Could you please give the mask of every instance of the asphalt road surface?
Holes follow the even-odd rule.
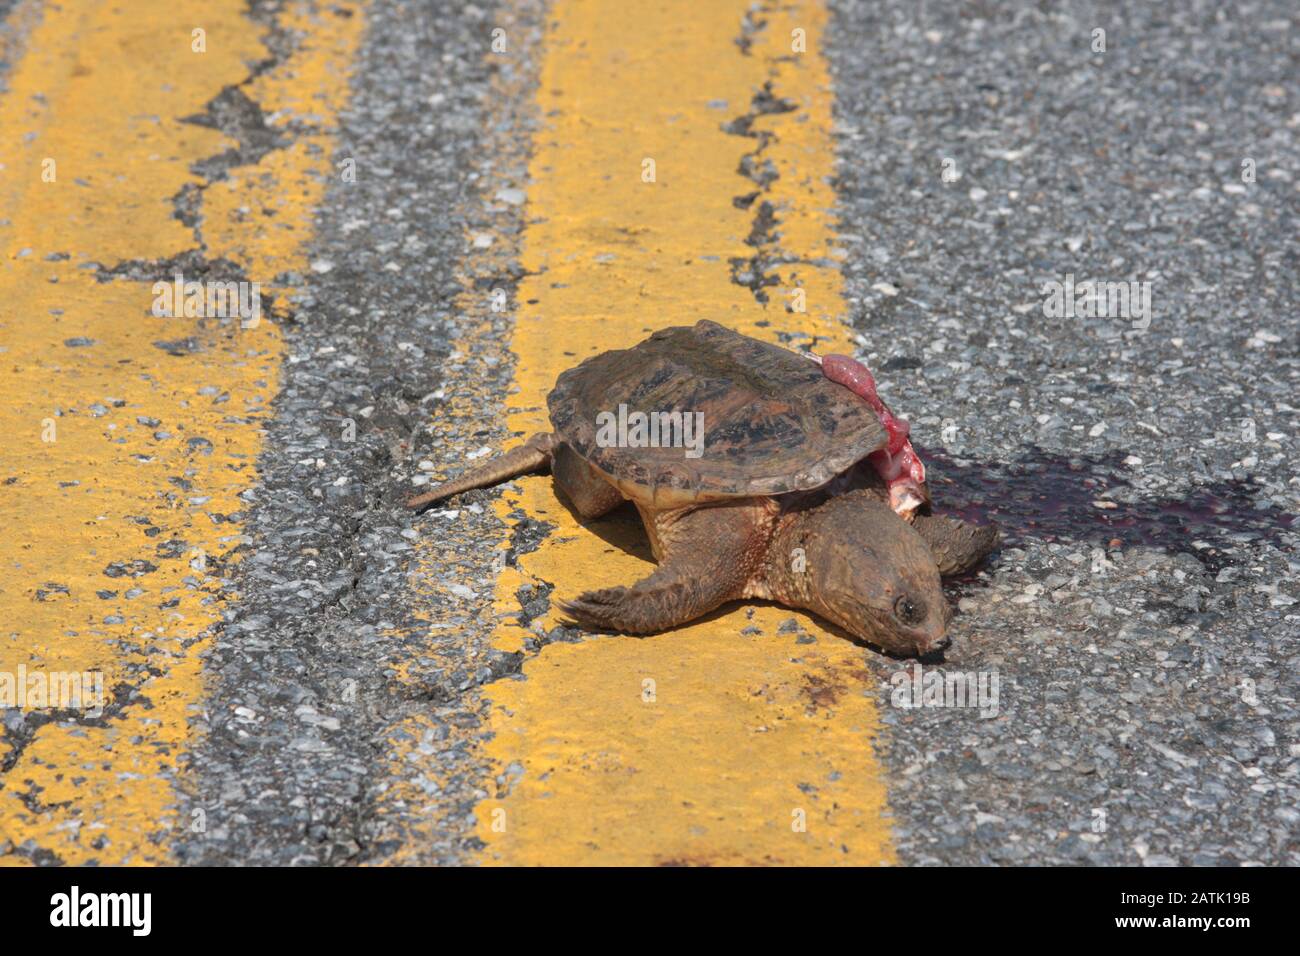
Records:
[[[0,864],[1300,864],[1300,480],[1295,471],[1299,371],[1297,20],[1289,3],[1074,4],[855,2],[217,0],[0,2],[0,622]],[[415,517],[402,499],[547,428],[544,397],[559,373],[586,357],[704,318],[794,348],[850,352],[869,364],[928,464],[937,509],[1001,525],[1004,544],[979,571],[950,584],[953,646],[921,663],[857,645],[810,614],[752,601],[645,639],[586,632],[566,622],[557,600],[643,577],[652,558],[634,510],[581,520],[543,475],[464,494]],[[87,678],[85,699],[53,699],[67,675]],[[232,283],[219,309],[210,283]]]

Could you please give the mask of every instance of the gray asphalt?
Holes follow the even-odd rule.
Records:
[[[40,16],[40,8],[36,3],[29,0],[20,4],[18,0],[0,0],[0,23],[3,27],[0,31],[0,92],[8,88],[7,80],[13,56],[25,48],[27,36],[33,24]]]
[[[948,5],[835,0],[831,48],[840,147],[838,184],[854,322],[885,393],[914,424],[940,503],[1001,522],[1009,542],[986,571],[955,589],[962,613],[943,670],[999,675],[999,716],[983,720],[972,709],[894,707],[890,677],[906,665],[875,662],[889,735],[890,798],[901,860],[907,863],[1300,864],[1300,613],[1296,395],[1300,366],[1300,312],[1297,308],[1296,22],[1287,3],[1070,5],[1059,12],[1027,4]],[[1145,332],[1123,318],[1051,318],[1044,314],[1044,282],[1150,280],[1153,306]],[[1091,51],[1094,28],[1106,30],[1106,53]],[[1256,182],[1242,183],[1242,161],[1255,160]],[[944,159],[961,178],[944,181]]]

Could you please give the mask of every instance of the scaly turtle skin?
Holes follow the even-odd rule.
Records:
[[[972,568],[996,546],[997,530],[928,514],[928,505],[906,521],[889,507],[890,491],[866,459],[890,446],[891,435],[868,403],[802,356],[702,320],[693,327],[666,328],[631,349],[604,352],[563,373],[547,399],[554,433],[533,435],[525,444],[408,502],[413,508],[549,467],[560,490],[582,517],[595,518],[631,499],[643,519],[659,568],[636,585],[586,592],[561,607],[582,626],[643,635],[691,621],[734,599],[759,598],[814,611],[855,636],[894,652],[924,655],[946,648],[949,616],[939,577]],[[635,426],[637,413],[690,416],[703,425],[692,446],[679,428],[660,433],[659,447],[645,445],[646,432],[624,427],[614,442],[612,423]]]

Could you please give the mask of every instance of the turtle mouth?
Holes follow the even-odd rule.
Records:
[[[908,635],[908,644],[907,653],[919,657],[927,657],[941,653],[951,646],[952,640],[946,633],[945,627],[940,623],[928,628],[920,628],[912,629]]]

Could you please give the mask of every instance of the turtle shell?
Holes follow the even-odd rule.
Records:
[[[732,497],[777,495],[819,487],[888,442],[886,432],[869,406],[849,390],[826,379],[815,361],[704,319],[692,327],[667,327],[630,349],[604,352],[561,374],[547,401],[556,436],[568,444],[634,501],[657,509]],[[636,412],[645,416],[640,429]],[[702,430],[685,430],[702,423]]]

